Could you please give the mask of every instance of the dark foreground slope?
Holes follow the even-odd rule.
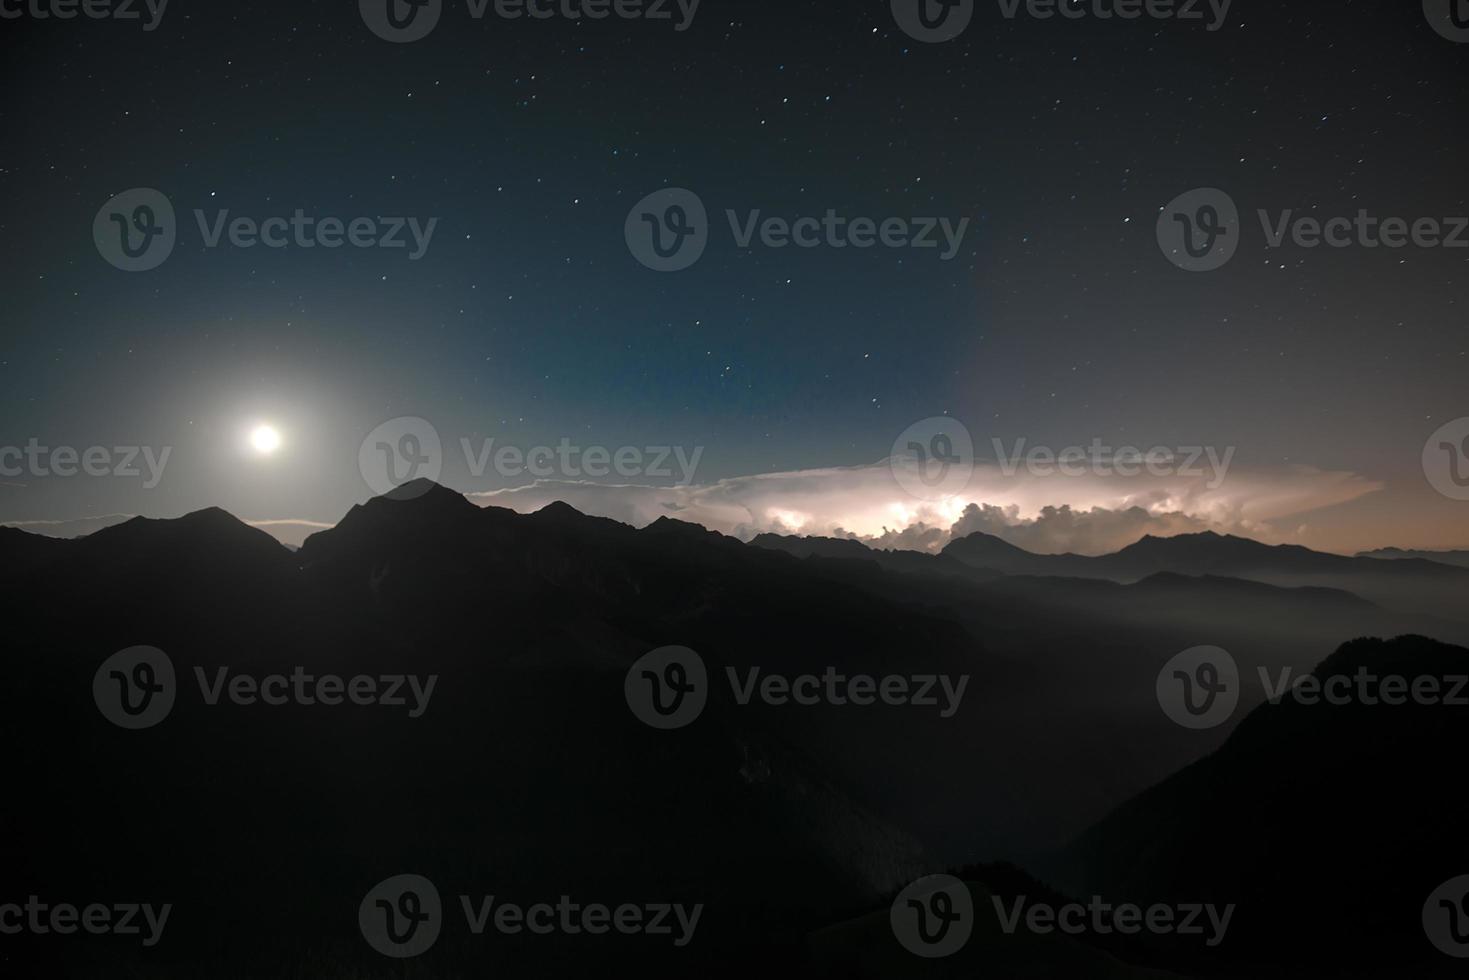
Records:
[[[1313,672],[1313,677],[1336,688],[1339,704],[1288,695],[1251,713],[1222,748],[1121,807],[1086,833],[1061,856],[1053,875],[1072,893],[1121,900],[1234,903],[1239,908],[1227,942],[1207,963],[1211,969],[1241,976],[1273,963],[1288,975],[1461,976],[1463,964],[1431,946],[1424,929],[1425,903],[1440,885],[1469,872],[1469,787],[1458,761],[1469,735],[1469,650],[1411,636],[1388,641],[1366,640],[1346,644]],[[1409,686],[1395,690],[1379,682],[1390,677],[1405,678]],[[1424,698],[1403,697],[1417,678]],[[1370,703],[1381,694],[1406,703]]]

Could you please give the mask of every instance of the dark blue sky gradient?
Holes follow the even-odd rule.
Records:
[[[166,516],[216,503],[244,516],[333,520],[367,493],[355,466],[361,436],[394,415],[424,415],[446,436],[511,442],[705,446],[699,479],[880,460],[912,421],[948,412],[966,422],[984,453],[991,437],[1067,446],[1097,437],[1142,445],[1233,445],[1250,466],[1305,464],[1366,474],[1389,488],[1338,521],[1407,543],[1469,544],[1469,518],[1425,489],[1417,458],[1429,431],[1465,413],[1464,251],[1264,251],[1254,208],[1442,216],[1469,213],[1463,179],[1469,50],[1429,31],[1417,4],[1237,2],[1222,32],[1182,23],[1004,20],[984,2],[965,37],[945,45],[917,45],[896,29],[885,2],[704,2],[690,31],[639,21],[472,22],[457,4],[430,38],[399,47],[370,35],[351,2],[172,3],[157,32],[119,23],[3,21],[0,165],[2,443],[173,445],[168,481],[147,493],[126,481],[71,479],[4,488],[0,520],[63,518],[118,511]],[[411,263],[403,250],[201,249],[193,207],[261,218],[301,209],[318,216],[398,215],[441,218],[427,256]],[[948,263],[933,251],[734,248],[723,209],[773,214],[971,218],[963,251]],[[1159,208],[1200,185],[1228,189],[1246,214],[1247,245],[1224,271],[1190,276],[1164,261],[1153,238]],[[642,268],[624,246],[622,224],[633,202],[668,185],[694,189],[710,208],[715,238],[698,266],[667,276]],[[161,189],[181,212],[181,244],[161,269],[129,275],[104,264],[89,237],[93,214],[112,195],[138,185]],[[278,421],[291,440],[289,457],[253,466],[234,457],[235,429],[255,416]],[[451,454],[444,481],[468,490],[499,485],[471,479]]]

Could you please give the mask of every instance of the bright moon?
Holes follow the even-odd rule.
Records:
[[[262,454],[270,454],[276,451],[281,443],[280,433],[269,425],[260,425],[253,430],[250,437],[251,444],[256,451]]]

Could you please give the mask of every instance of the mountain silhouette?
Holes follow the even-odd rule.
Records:
[[[974,566],[945,555],[937,556],[915,551],[874,549],[856,540],[824,537],[800,537],[766,533],[755,536],[750,542],[752,546],[786,553],[798,558],[818,558],[851,561],[871,562],[886,570],[907,573],[960,577],[975,581],[984,581],[999,577],[1002,573],[993,569]]]
[[[1440,551],[1418,550],[1409,550],[1394,548],[1384,548],[1360,553],[1357,557],[1392,560],[1414,559],[1469,568],[1469,550],[1448,550]]]
[[[1206,532],[1166,537],[1147,536],[1113,554],[1093,557],[1072,554],[1036,555],[1016,549],[995,537],[978,532],[951,542],[941,553],[974,566],[1009,574],[1108,579],[1128,583],[1159,573],[1244,578],[1286,587],[1316,586],[1353,592],[1380,604],[1410,612],[1459,619],[1469,618],[1462,598],[1469,589],[1469,569],[1413,557],[1394,560],[1326,554],[1295,545],[1269,545],[1239,537]]]
[[[1463,624],[1383,606],[1348,591],[1158,570],[1130,581],[1008,573],[941,556],[876,551],[851,542],[765,537],[752,545],[669,517],[638,529],[554,503],[531,515],[476,504],[427,481],[362,503],[293,552],[217,508],[170,520],[137,519],[70,541],[0,529],[0,584],[22,615],[7,633],[16,676],[0,689],[0,736],[29,750],[11,761],[1,860],[17,893],[111,894],[121,887],[178,905],[166,957],[131,947],[68,946],[55,975],[276,976],[299,972],[384,976],[384,961],[356,934],[354,909],[374,883],[407,871],[427,875],[446,896],[492,894],[531,904],[569,894],[588,900],[704,903],[699,942],[688,949],[582,939],[550,948],[532,937],[448,935],[414,967],[428,977],[463,975],[484,965],[562,975],[625,964],[651,975],[743,975],[779,960],[817,975],[910,975],[910,960],[860,952],[881,939],[884,908],[907,882],[932,871],[1008,859],[1049,872],[1057,850],[1146,792],[1243,735],[1183,731],[1160,712],[1153,688],[1160,668],[1181,649],[1207,642],[1229,648],[1247,680],[1258,667],[1306,671],[1351,637],[1422,631],[1455,639]],[[964,694],[950,715],[912,705],[794,704],[737,696],[745,677],[963,678]],[[433,697],[419,716],[389,705],[238,702],[210,684],[298,672],[343,677],[434,676]],[[648,652],[671,645],[695,650],[708,672],[708,704],[687,727],[664,732],[642,722],[626,700],[630,668]],[[142,644],[164,651],[178,683],[172,712],[154,727],[126,732],[100,712],[93,681],[109,656]],[[1065,944],[986,950],[1017,967],[1135,977],[1195,964],[1169,949]],[[1071,865],[1102,881],[1137,839],[1119,830],[1101,850],[1068,849]],[[22,940],[6,946],[16,966],[51,950]],[[1248,682],[1241,696],[1242,733],[1264,693]]]

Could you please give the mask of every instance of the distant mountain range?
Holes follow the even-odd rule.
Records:
[[[1286,588],[1319,587],[1351,592],[1375,603],[1416,614],[1469,620],[1469,567],[1428,557],[1436,553],[1395,552],[1353,557],[1328,554],[1293,545],[1270,546],[1248,539],[1207,532],[1163,538],[1148,536],[1114,554],[1095,557],[1072,554],[1048,555],[1030,553],[993,535],[978,532],[952,541],[927,567],[942,571],[944,562],[958,562],[991,577],[996,575],[1099,579],[1130,584],[1161,573],[1197,577],[1208,576],[1246,579]],[[874,551],[855,541],[823,538],[796,538],[762,534],[752,543],[802,556],[865,558],[897,570],[922,569],[925,557],[906,552]]]
[[[1432,551],[1426,550],[1408,550],[1393,548],[1384,548],[1360,553],[1360,557],[1394,560],[1413,559],[1453,565],[1460,567],[1469,567],[1469,551],[1459,550]]]
[[[0,528],[13,528],[33,534],[61,538],[72,538],[93,533],[107,527],[122,523],[132,518],[134,515],[114,514],[65,520],[47,521],[26,521],[0,526]]]
[[[23,747],[9,762],[0,851],[12,890],[90,896],[130,889],[177,903],[173,942],[157,954],[129,947],[68,946],[52,975],[391,975],[355,932],[355,907],[370,886],[394,873],[426,874],[447,894],[705,903],[699,942],[684,951],[631,943],[496,938],[491,952],[460,934],[412,964],[415,977],[460,977],[483,967],[560,976],[623,966],[651,975],[745,975],[775,963],[806,965],[814,975],[909,976],[917,961],[893,951],[884,916],[894,893],[924,872],[1016,862],[1057,887],[1168,897],[1190,848],[1234,832],[1219,892],[1310,889],[1280,848],[1314,819],[1319,839],[1343,846],[1318,823],[1381,801],[1404,800],[1393,834],[1421,810],[1423,841],[1349,862],[1363,881],[1350,922],[1397,915],[1405,891],[1440,871],[1428,850],[1456,848],[1447,789],[1391,782],[1389,795],[1350,781],[1355,759],[1422,778],[1445,744],[1382,713],[1299,715],[1267,706],[1258,670],[1309,672],[1330,657],[1408,670],[1458,663],[1469,627],[1437,594],[1462,587],[1466,570],[1417,559],[1343,558],[1207,535],[1147,540],[1107,558],[1031,555],[990,537],[963,538],[938,555],[874,551],[854,542],[762,536],[751,545],[669,518],[639,530],[554,504],[532,515],[475,506],[460,494],[426,483],[362,504],[294,552],[216,508],[173,520],[136,519],[69,541],[0,528],[0,584],[17,614],[6,623],[11,677],[0,688],[0,738]],[[1026,943],[990,933],[952,971],[995,962],[1028,976],[1240,975],[1233,951],[1208,964],[1166,944]],[[436,675],[436,694],[420,718],[379,706],[208,704],[196,679],[300,670],[349,676]],[[906,705],[742,703],[728,676],[963,677],[966,694],[950,716]],[[1155,690],[1160,671],[1180,650],[1220,645],[1239,663],[1241,708],[1215,730],[1187,731],[1166,718]],[[629,668],[652,649],[673,645],[695,649],[709,672],[708,706],[688,728],[660,732],[638,720],[624,697]],[[179,683],[173,712],[157,727],[124,732],[99,713],[92,682],[105,658],[141,643],[166,652]],[[1259,924],[1242,929],[1241,956],[1301,967]],[[1296,823],[1274,812],[1303,766],[1319,798]],[[974,888],[1014,892],[1015,877],[974,870]],[[1322,921],[1320,941],[1346,950],[1353,934]],[[1356,637],[1428,634],[1439,640],[1351,644]],[[1320,736],[1258,719],[1309,717]],[[1229,794],[1231,809],[1208,812],[1210,787]],[[1185,869],[1202,889],[1213,863]],[[1242,853],[1252,839],[1272,861]]]

